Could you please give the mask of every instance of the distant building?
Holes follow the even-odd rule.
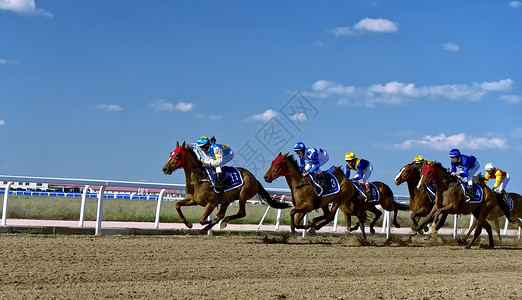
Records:
[[[46,183],[41,183],[21,182],[13,182],[13,183],[10,188],[12,190],[35,190],[47,191],[49,187],[50,186]],[[7,185],[8,181],[0,181],[0,188],[4,190]]]

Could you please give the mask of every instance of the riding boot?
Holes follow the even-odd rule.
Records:
[[[217,172],[214,186],[215,189],[221,192],[223,189],[223,177],[221,172]]]
[[[372,199],[371,189],[369,184],[365,184],[365,193],[367,197],[367,201],[373,200]]]
[[[470,200],[474,199],[473,186],[474,185],[467,185],[466,197],[470,199]]]

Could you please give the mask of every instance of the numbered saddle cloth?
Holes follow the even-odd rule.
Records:
[[[362,183],[360,184],[357,182],[352,182],[354,186],[360,193],[363,197],[365,201],[372,203],[373,202],[377,202],[380,200],[380,196],[377,188],[373,183],[369,183],[370,187],[371,195],[372,199],[368,201],[365,193],[364,190],[361,185],[362,185]]]
[[[322,172],[325,181],[325,185],[324,190],[314,178],[313,176],[309,175],[313,182],[315,186],[315,191],[318,196],[320,196],[324,197],[332,195],[338,193],[340,189],[338,180],[337,179],[334,175],[329,173],[330,172]]]
[[[481,187],[477,184],[473,183],[473,199],[466,197],[466,202],[474,204],[474,203],[478,203],[482,202],[483,198],[483,192]],[[468,192],[467,191],[467,187],[466,184],[462,183],[460,183],[464,193]]]
[[[224,192],[241,187],[243,184],[243,180],[242,176],[240,172],[237,168],[225,166],[226,167],[222,167],[223,183],[222,183],[225,188]],[[215,185],[216,176],[210,169],[206,168],[205,169],[213,185]],[[214,187],[214,191],[217,193],[219,192]]]

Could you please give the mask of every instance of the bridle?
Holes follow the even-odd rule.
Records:
[[[281,176],[284,176],[294,174],[292,173],[288,173],[286,169],[286,158],[285,158],[281,155],[279,155],[273,160],[271,165],[276,169],[276,171],[274,175],[273,174],[274,178],[277,178]],[[276,165],[280,162],[281,162],[283,166],[284,167],[279,167]]]
[[[187,167],[186,165],[186,161],[185,157],[186,153],[186,149],[182,148],[182,146],[178,146],[175,150],[170,153],[170,158],[174,160],[176,163],[175,167],[174,165],[174,170],[181,169],[179,168],[190,169],[194,167]],[[175,156],[178,152],[180,155],[179,159],[176,159]]]
[[[426,165],[425,165],[423,169],[421,174],[429,179],[428,183],[435,181],[435,168],[432,166],[428,164]],[[431,171],[431,174],[428,173]]]

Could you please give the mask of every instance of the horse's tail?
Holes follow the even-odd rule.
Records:
[[[280,202],[273,199],[270,195],[264,188],[258,180],[257,179],[258,189],[258,195],[272,207],[275,208],[282,209],[289,208],[290,204],[286,202]]]
[[[497,194],[493,192],[494,195],[496,199],[498,205],[510,223],[515,223],[511,218],[511,214],[507,203],[505,201],[503,194]]]

